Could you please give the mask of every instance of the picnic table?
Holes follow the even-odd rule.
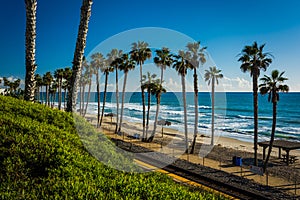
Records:
[[[290,151],[293,150],[300,149],[300,142],[289,141],[285,140],[274,140],[273,144],[273,148],[274,147],[279,149],[278,156],[278,157],[280,160],[282,155],[283,156],[282,160],[288,165],[298,160],[296,156],[290,156]],[[265,142],[260,142],[257,144],[263,148],[263,159],[265,159],[265,152],[267,147],[268,149],[269,145],[269,141],[263,141]],[[283,150],[287,153],[285,154],[281,154],[281,150]]]
[[[287,158],[287,154],[282,154],[282,161],[286,163],[288,162],[289,164],[293,164],[294,163],[298,160],[297,157],[298,156],[290,155],[289,154],[289,158]]]

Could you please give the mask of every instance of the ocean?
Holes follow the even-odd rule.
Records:
[[[221,136],[233,138],[243,141],[253,142],[253,96],[251,92],[217,92],[215,95],[215,132],[216,136]],[[300,141],[300,93],[280,93],[280,100],[277,106],[277,112],[276,139],[284,139],[296,141]],[[161,95],[161,104],[160,108],[159,119],[164,119],[172,122],[170,127],[179,131],[183,131],[183,114],[182,93],[178,92],[168,92]],[[259,141],[269,140],[272,126],[272,103],[268,101],[268,96],[258,95],[259,102],[258,123]],[[198,111],[199,115],[198,126],[198,130],[199,134],[207,135],[211,135],[211,93],[207,92],[200,92],[198,98]],[[141,92],[126,92],[124,108],[124,120],[131,122],[138,122],[142,123],[142,115]],[[187,104],[188,128],[188,134],[192,137],[194,130],[194,92],[186,92]],[[116,113],[116,98],[114,92],[108,92],[105,107],[105,113],[111,112]],[[87,113],[92,114],[97,114],[97,104],[96,93],[91,93],[90,100]],[[151,98],[150,124],[154,123],[156,107],[156,99],[153,95]],[[121,97],[122,93],[120,91],[119,100],[121,110]],[[145,93],[146,105],[147,107],[147,93]],[[103,97],[103,92],[100,96]]]

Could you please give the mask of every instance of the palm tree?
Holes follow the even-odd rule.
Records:
[[[174,55],[175,60],[176,59],[173,65],[173,69],[174,67],[175,69],[181,77],[182,87],[182,93],[184,112],[184,126],[185,140],[185,144],[186,152],[188,152],[188,138],[187,121],[187,117],[186,98],[185,77],[187,73],[187,70],[192,68],[191,64],[189,63],[190,57],[189,51],[185,53],[185,52],[181,50],[178,53],[178,55]]]
[[[156,131],[158,119],[158,116],[160,107],[161,95],[162,93],[166,93],[166,89],[164,88],[163,87],[161,83],[155,83],[155,82],[150,86],[151,88],[151,94],[154,95],[155,95],[156,99],[156,105],[157,103],[156,112],[154,124],[154,127],[151,135],[148,140],[148,142],[152,142],[153,139]]]
[[[35,76],[36,86],[36,90],[35,88],[36,93],[35,98],[37,101],[40,101],[40,91],[42,90],[40,90],[43,84],[43,80],[41,76],[38,74],[36,74]]]
[[[53,80],[53,78],[51,74],[51,72],[46,72],[46,74],[44,74],[43,78],[43,82],[46,87],[46,103],[50,108],[50,103],[49,92],[50,86]]]
[[[6,88],[7,89],[5,90],[10,92],[6,94],[9,94],[11,96],[17,96],[17,90],[20,85],[21,80],[19,79],[15,79],[11,81],[10,81],[5,77],[3,77],[4,82],[4,86],[10,87],[8,88],[10,89]]]
[[[25,100],[34,102],[35,88],[36,83],[35,80],[35,73],[37,66],[35,62],[35,58],[36,36],[36,18],[37,0],[25,0],[26,8],[26,34],[25,32],[26,38],[26,67],[25,88],[25,97],[24,95]]]
[[[151,49],[147,47],[149,46],[148,43],[142,41],[138,41],[138,43],[135,43],[137,42],[132,43],[132,51],[130,52],[131,54],[132,59],[135,60],[138,65],[140,65],[140,77],[141,93],[142,97],[143,113],[143,134],[142,139],[144,142],[145,138],[145,98],[144,91],[142,88],[143,83],[142,82],[143,75],[142,70],[142,66],[146,60],[151,58],[152,54]]]
[[[71,86],[70,91],[68,94],[68,98],[67,109],[68,112],[74,112],[76,109],[76,104],[79,85],[81,73],[82,64],[85,46],[86,46],[86,38],[88,30],[88,23],[90,18],[91,12],[91,8],[93,0],[83,0],[80,17],[80,23],[78,31],[77,40],[74,54],[72,70]]]
[[[191,53],[192,57],[190,61],[191,63],[191,67],[192,67],[194,71],[194,76],[193,74],[194,80],[194,96],[195,114],[194,131],[194,135],[191,149],[190,153],[193,154],[194,152],[196,141],[197,136],[198,132],[198,120],[199,116],[198,105],[198,80],[197,71],[200,62],[202,66],[206,61],[206,60],[204,52],[205,51],[207,47],[204,47],[200,48],[200,41],[198,42],[192,43],[188,43],[187,46],[189,52]]]
[[[149,72],[147,72],[147,76],[145,75],[143,75],[143,79],[142,80],[143,84],[142,87],[144,92],[144,89],[147,89],[148,99],[147,115],[146,122],[146,135],[145,137],[147,141],[148,137],[149,121],[150,112],[151,98],[151,91],[152,83],[155,81],[152,79],[156,78],[157,75],[156,74],[152,74]]]
[[[91,64],[94,69],[94,70],[96,77],[97,96],[97,127],[99,127],[100,117],[100,85],[99,70],[105,66],[106,61],[103,55],[102,54],[97,52],[92,55],[91,56],[92,59]]]
[[[264,75],[264,77],[260,79],[263,83],[259,85],[260,93],[263,95],[268,94],[268,102],[272,101],[273,107],[273,118],[272,125],[271,138],[269,146],[268,153],[266,159],[264,163],[264,168],[263,166],[264,171],[266,170],[271,152],[272,152],[273,142],[274,142],[276,125],[277,109],[277,103],[279,100],[279,92],[286,92],[290,91],[288,85],[287,85],[280,84],[287,80],[289,79],[285,77],[282,75],[286,72],[279,73],[279,71],[277,70],[273,70],[270,77],[266,75]]]
[[[172,65],[173,61],[172,56],[169,49],[165,47],[163,47],[160,51],[160,49],[155,51],[157,56],[155,57],[154,58],[154,62],[157,66],[161,68],[161,80],[160,84],[164,83],[163,82],[163,74],[166,67],[170,67]]]
[[[58,109],[61,110],[62,94],[62,84],[64,73],[64,69],[57,69],[56,71],[55,69],[54,76],[55,77],[57,81],[58,97]]]
[[[257,166],[257,155],[258,129],[258,78],[260,74],[260,70],[262,70],[266,71],[267,67],[271,64],[272,60],[269,56],[271,56],[272,55],[268,53],[264,53],[263,50],[265,46],[265,44],[258,46],[257,42],[254,42],[252,46],[245,46],[242,51],[238,60],[238,61],[243,63],[240,67],[240,68],[244,73],[246,72],[250,72],[250,76],[252,77],[253,87],[253,95],[254,117],[254,165]]]
[[[119,66],[120,71],[123,71],[124,73],[124,81],[123,85],[122,98],[121,111],[120,122],[118,131],[120,132],[122,127],[122,122],[124,109],[125,93],[126,88],[127,76],[129,71],[134,69],[135,67],[135,62],[130,58],[128,54],[123,54],[121,58],[121,59],[118,60],[122,63]]]
[[[102,110],[101,114],[100,125],[101,126],[104,114],[104,111],[106,99],[107,91],[108,79],[109,73],[114,71],[114,68],[110,66],[104,66],[101,68],[100,69],[103,74],[104,72],[105,78],[104,92],[103,99]]]
[[[215,84],[216,81],[217,85],[219,81],[217,80],[223,78],[223,74],[219,73],[222,72],[214,66],[212,67],[210,67],[209,70],[205,70],[205,76],[204,74],[205,80],[206,81],[208,81],[208,84],[209,86],[211,82],[212,84],[212,94],[211,92],[212,97],[211,101],[212,109],[211,132],[211,144],[213,147],[214,143],[214,104]]]
[[[115,75],[116,81],[116,123],[115,132],[116,134],[118,130],[119,116],[119,97],[118,80],[118,68],[120,64],[119,58],[121,57],[123,53],[122,50],[112,49],[110,53],[107,56],[110,64],[109,65],[113,67],[114,67],[114,69],[116,76]]]

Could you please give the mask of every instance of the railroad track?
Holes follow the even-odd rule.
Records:
[[[251,183],[252,187],[254,184],[256,189],[254,189],[246,186],[249,184],[250,180],[218,170],[207,167],[189,163],[193,167],[188,169],[180,166],[180,162],[189,162],[184,160],[179,159],[175,162],[171,164],[167,164],[161,161],[165,159],[156,159],[167,155],[157,152],[158,155],[153,157],[153,154],[148,154],[134,153],[135,159],[152,166],[159,168],[159,166],[166,166],[162,168],[162,169],[168,172],[184,178],[196,183],[212,189],[221,193],[228,195],[233,199],[254,200],[271,200],[294,199],[293,197],[274,188],[261,185],[257,183]],[[130,143],[118,140],[119,141],[113,141],[118,143],[118,146],[127,150],[134,151],[135,145]],[[220,177],[224,176],[228,177],[233,181],[225,181],[221,178],[212,178],[210,173]],[[192,168],[198,168],[202,170],[200,173]],[[150,149],[145,148],[146,152]],[[141,148],[139,145],[139,151]],[[130,148],[127,147],[130,145]]]
[[[256,192],[251,192],[225,183],[217,180],[213,180],[207,177],[197,173],[192,172],[189,170],[184,169],[171,164],[172,165],[167,165],[166,167],[162,168],[163,170],[176,175],[182,177],[191,181],[212,189],[219,192],[227,195],[233,199],[254,200],[273,200],[273,198],[271,197],[266,197]],[[157,160],[145,156],[137,155],[135,159],[137,159],[143,162],[153,166],[159,166],[163,165],[163,163]]]

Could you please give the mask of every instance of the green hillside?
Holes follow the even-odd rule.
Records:
[[[97,152],[96,156],[106,162],[110,161],[113,165],[124,164],[130,169],[136,170],[136,166],[134,166],[129,158],[117,153],[111,142],[102,135],[98,133],[87,123],[83,119],[76,117],[76,129],[73,118],[70,114],[51,109],[43,105],[34,104],[8,97],[0,96],[0,199],[222,199],[222,197],[212,195],[206,192],[200,192],[173,182],[169,177],[158,173],[137,173],[121,172],[104,165],[92,156],[85,149],[81,141]],[[101,145],[95,145],[94,141],[101,138]],[[80,129],[80,138],[76,132]]]

